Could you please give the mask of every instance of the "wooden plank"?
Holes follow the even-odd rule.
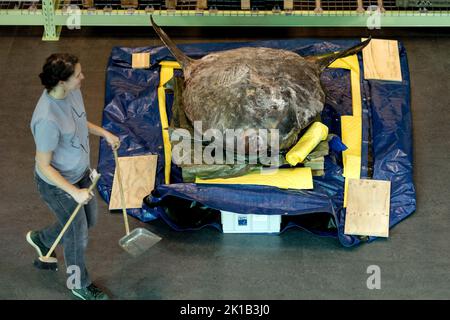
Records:
[[[364,13],[365,11],[364,7],[363,6],[363,0],[357,0],[357,7],[356,11],[359,13]]]
[[[368,45],[363,50],[364,74],[364,79],[370,79],[394,81],[402,81],[401,69],[398,46],[398,42],[394,40],[372,39]]]
[[[316,6],[314,10],[315,13],[322,13],[323,11],[322,7],[321,6],[321,0],[316,0],[315,2]]]
[[[120,1],[121,3],[121,7],[124,8],[137,8],[138,6],[138,0],[122,0]]]
[[[146,69],[150,67],[150,53],[148,52],[144,52],[146,53],[133,53],[132,56],[132,68],[135,69]]]
[[[118,159],[121,172],[122,182],[125,198],[126,208],[141,208],[143,199],[146,196],[150,194],[154,187],[157,162],[157,155],[146,155],[142,156],[120,157]],[[109,210],[122,209],[121,205],[120,192],[116,174],[114,174],[113,186],[109,206]]]
[[[196,9],[201,9],[199,10],[206,9],[207,9],[207,0],[197,0],[196,3]]]
[[[284,10],[293,10],[294,6],[293,5],[293,0],[284,0],[283,7]]]
[[[177,0],[165,0],[165,4],[167,9],[176,9],[177,4]]]
[[[93,8],[94,6],[94,0],[82,0],[82,4],[84,8]],[[70,1],[65,0],[64,3],[65,5],[68,2],[70,5]]]
[[[381,13],[383,13],[387,10],[385,10],[383,0],[377,0],[377,5]]]
[[[241,0],[241,9],[244,10],[250,10],[250,0]]]
[[[382,237],[388,237],[389,233],[390,188],[390,181],[371,180],[361,179],[348,179],[348,183],[347,206],[344,233],[351,235],[373,236]]]

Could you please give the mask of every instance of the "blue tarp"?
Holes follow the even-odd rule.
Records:
[[[242,185],[198,185],[191,183],[182,183],[180,169],[172,164],[171,185],[164,184],[164,152],[157,96],[157,89],[159,82],[160,61],[175,60],[165,47],[126,48],[116,46],[111,53],[107,69],[105,108],[103,114],[103,127],[119,136],[121,141],[119,156],[128,156],[148,154],[158,154],[158,162],[155,189],[145,200],[142,209],[128,209],[128,214],[146,222],[160,217],[176,230],[192,230],[193,228],[179,225],[169,216],[162,203],[171,199],[181,199],[215,209],[236,212],[292,217],[308,214],[312,217],[327,214],[333,219],[336,229],[315,229],[312,224],[303,225],[302,220],[293,220],[283,225],[283,231],[296,225],[318,235],[336,237],[345,246],[353,246],[362,242],[361,237],[344,235],[345,210],[343,206],[343,195],[344,179],[342,175],[342,152],[330,150],[330,155],[325,157],[325,177],[314,177],[314,190],[282,190],[275,187]],[[390,228],[415,211],[415,190],[412,177],[412,137],[410,103],[410,86],[406,52],[399,42],[400,59],[403,82],[365,80],[361,72],[361,86],[363,118],[361,178],[370,178],[391,181]],[[291,50],[303,56],[320,54],[341,50],[357,44],[360,40],[326,40],[295,39],[291,40],[261,41],[246,43],[194,44],[178,46],[190,57],[199,58],[211,52],[247,46],[259,46]],[[322,114],[322,120],[334,134],[340,135],[340,116],[352,114],[350,79],[350,71],[342,69],[327,69],[322,75],[322,82],[327,94],[327,101]],[[109,203],[114,171],[114,157],[109,147],[103,139],[100,146],[98,169],[102,176],[98,184],[98,190],[105,201]],[[131,53],[150,52],[152,66],[148,69],[131,69]],[[170,119],[173,97],[167,93],[167,112]],[[199,228],[209,225],[221,229],[220,223],[212,222],[194,227]],[[361,71],[364,67],[359,57]],[[369,241],[376,239],[370,236]],[[372,156],[369,161],[369,152]]]

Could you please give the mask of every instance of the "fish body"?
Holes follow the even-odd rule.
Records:
[[[325,68],[338,58],[357,53],[369,43],[369,39],[347,50],[318,57],[303,57],[293,52],[286,50],[261,47],[247,47],[211,53],[201,58],[195,60],[186,56],[151,18],[153,28],[184,69],[184,87],[182,97],[182,108],[190,122],[202,121],[202,130],[214,129],[224,132],[228,129],[241,130],[238,139],[244,139],[246,144],[245,153],[250,149],[261,151],[267,148],[269,141],[261,141],[261,136],[255,139],[249,133],[263,129],[269,130],[274,129],[278,130],[279,144],[279,151],[288,150],[297,142],[299,133],[311,123],[322,111],[325,103],[325,95],[320,82],[320,75]]]

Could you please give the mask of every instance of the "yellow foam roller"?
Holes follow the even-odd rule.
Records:
[[[293,166],[297,165],[299,163],[303,162],[308,155],[319,143],[327,138],[328,134],[328,127],[320,122],[314,122],[300,139],[297,143],[286,155],[286,159],[289,164]]]

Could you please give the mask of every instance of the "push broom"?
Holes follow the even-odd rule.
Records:
[[[78,213],[81,207],[84,206],[84,203],[79,203],[73,212],[63,228],[57,238],[54,242],[50,249],[45,256],[40,257],[34,261],[34,265],[39,268],[42,269],[57,270],[57,260],[51,256],[56,247],[59,243],[63,236],[66,231]],[[89,186],[88,190],[89,194],[93,190],[97,183],[101,175],[97,172],[93,178],[93,183]]]

